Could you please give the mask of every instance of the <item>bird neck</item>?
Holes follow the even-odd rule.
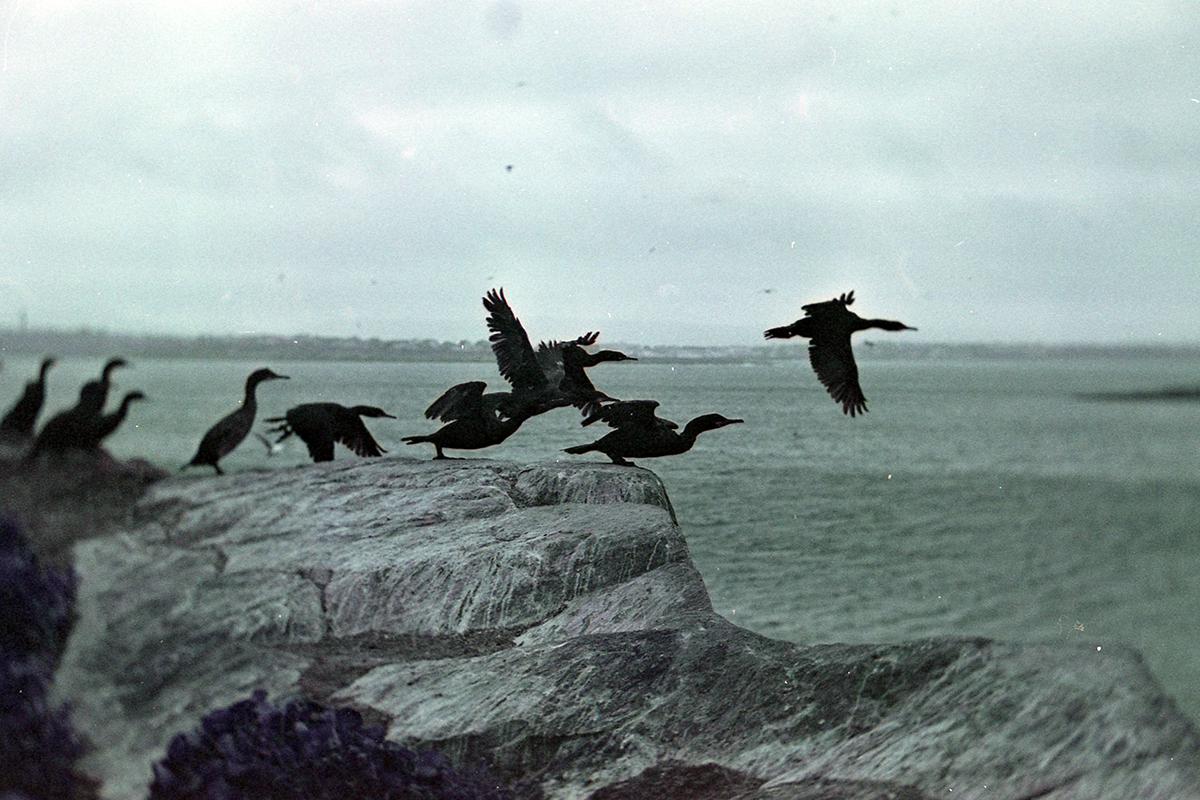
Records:
[[[256,389],[259,381],[248,379],[246,383],[243,402],[243,408],[247,407],[252,408],[256,407]]]
[[[694,443],[699,434],[713,429],[705,420],[701,418],[697,418],[688,422],[685,426],[682,432],[678,434],[681,438],[686,439],[689,443]]]
[[[41,366],[39,373],[38,384],[44,384],[46,380],[48,372],[52,365],[52,364],[48,362],[44,362]]]

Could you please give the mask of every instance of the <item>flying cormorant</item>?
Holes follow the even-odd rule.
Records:
[[[206,432],[192,460],[181,468],[206,465],[212,467],[218,475],[224,474],[218,463],[220,459],[227,455],[239,445],[251,431],[257,410],[256,389],[259,383],[270,380],[287,379],[288,376],[280,375],[267,368],[262,368],[251,373],[246,380],[244,398],[240,407],[217,422]]]
[[[500,411],[506,416],[528,417],[555,408],[574,405],[582,410],[595,408],[600,402],[614,399],[596,390],[589,380],[579,381],[583,369],[606,360],[636,360],[615,351],[604,351],[609,355],[588,363],[588,359],[596,359],[600,354],[589,356],[581,348],[595,343],[599,333],[592,331],[570,342],[542,342],[535,352],[522,325],[509,305],[502,289],[489,291],[483,299],[484,308],[488,311],[487,326],[491,332],[490,339],[500,373],[512,386],[512,394]],[[568,369],[564,360],[564,351],[573,346],[579,347],[586,357]]]
[[[42,360],[37,380],[27,382],[22,395],[0,421],[0,433],[16,438],[27,439],[34,435],[36,420],[44,404],[46,392],[46,379],[48,371],[57,362],[52,356]]]
[[[361,417],[396,419],[377,407],[361,405],[348,408],[336,403],[324,402],[303,404],[292,408],[282,417],[268,418],[267,422],[278,423],[270,432],[279,434],[276,445],[295,433],[305,443],[314,462],[333,461],[335,441],[341,443],[358,455],[364,457],[377,457],[386,452],[375,440],[362,421]]]
[[[716,413],[706,414],[689,421],[680,433],[676,423],[657,417],[654,410],[660,405],[654,400],[620,401],[607,405],[583,420],[582,425],[589,425],[600,420],[615,429],[596,441],[588,444],[567,448],[563,451],[572,455],[598,451],[608,455],[614,464],[635,466],[625,458],[644,458],[676,455],[690,450],[700,433],[733,424],[742,423],[742,419],[730,419]]]
[[[487,383],[474,380],[451,387],[426,410],[426,417],[448,422],[432,434],[401,437],[406,444],[430,443],[435,446],[437,460],[446,458],[442,448],[472,450],[485,448],[501,443],[519,428],[532,415],[556,406],[549,405],[544,408],[535,404],[526,403],[521,411],[509,410],[511,415],[507,416],[501,412],[501,407],[507,407],[511,397],[509,393],[483,393]]]
[[[91,449],[95,447],[94,433],[103,416],[103,410],[111,384],[111,375],[114,370],[128,365],[122,358],[109,359],[103,368],[100,379],[88,382],[81,388],[78,402],[73,407],[54,416],[45,423],[36,438],[28,456],[32,458],[42,452],[49,451],[59,452],[70,449]]]
[[[810,362],[820,381],[835,401],[842,405],[843,413],[852,416],[867,412],[866,401],[859,383],[858,373],[851,346],[851,334],[874,327],[889,331],[918,330],[897,321],[878,319],[863,319],[846,308],[854,302],[853,291],[832,300],[804,305],[805,317],[788,326],[769,329],[763,333],[766,339],[781,339],[799,336],[810,339],[809,352]]]
[[[96,422],[90,434],[89,447],[99,447],[103,440],[113,434],[126,418],[130,405],[134,402],[146,399],[144,394],[140,391],[131,391],[124,396],[118,409],[112,413],[101,415]]]

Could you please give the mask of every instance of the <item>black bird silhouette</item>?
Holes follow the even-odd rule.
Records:
[[[45,451],[58,452],[70,449],[91,449],[95,447],[94,432],[101,421],[111,382],[112,372],[128,364],[123,358],[113,358],[106,363],[102,370],[100,379],[88,382],[81,388],[78,401],[75,406],[50,418],[39,432],[27,457],[31,458]]]
[[[334,457],[335,442],[343,444],[357,455],[364,457],[377,457],[386,452],[376,441],[366,427],[361,418],[396,418],[381,409],[373,406],[359,405],[347,408],[336,402],[306,403],[289,409],[283,417],[268,418],[266,422],[278,424],[270,431],[279,436],[275,443],[279,444],[295,433],[304,442],[314,462],[332,461]]]
[[[431,404],[425,413],[427,418],[448,422],[432,434],[401,437],[406,444],[432,443],[436,451],[435,459],[446,459],[443,448],[470,450],[481,449],[499,444],[513,434],[530,416],[556,406],[527,402],[521,409],[515,410],[511,405],[511,394],[506,392],[484,393],[487,384],[481,380],[459,384],[450,388]]]
[[[731,419],[715,413],[706,414],[689,421],[680,433],[676,423],[657,417],[654,411],[660,403],[652,400],[616,401],[583,420],[581,424],[586,426],[600,420],[615,429],[593,443],[566,448],[564,452],[571,454],[582,454],[590,452],[600,452],[610,457],[614,464],[634,466],[627,458],[644,458],[677,455],[690,450],[700,433],[733,424],[742,423],[742,419]]]
[[[766,339],[781,339],[799,336],[810,339],[809,352],[810,362],[819,379],[834,400],[842,405],[843,413],[852,417],[867,412],[866,400],[861,388],[851,345],[851,334],[874,327],[889,331],[918,330],[897,321],[878,319],[863,319],[846,308],[855,301],[852,291],[832,300],[804,305],[805,317],[788,326],[769,329],[763,333]]]
[[[251,373],[246,380],[244,396],[241,406],[214,424],[205,434],[193,459],[180,469],[185,469],[192,466],[211,466],[218,475],[224,474],[218,464],[219,460],[230,453],[245,439],[252,429],[257,409],[256,388],[261,382],[288,378],[288,376],[280,375],[267,368],[262,368]]]
[[[94,448],[99,447],[104,440],[115,432],[126,418],[131,403],[147,399],[142,391],[131,391],[124,396],[121,403],[116,411],[100,416],[89,435],[90,439],[88,446]]]
[[[490,290],[483,299],[484,308],[488,311],[487,326],[491,332],[490,339],[500,373],[512,385],[512,393],[501,408],[503,416],[528,417],[555,408],[574,405],[582,410],[593,410],[601,402],[614,399],[595,389],[582,370],[606,360],[637,360],[616,351],[604,351],[605,356],[587,354],[582,348],[595,343],[600,333],[593,331],[567,342],[541,342],[536,353],[525,330],[501,290]],[[564,351],[573,346],[578,347],[583,356],[573,356],[569,366]]]
[[[42,360],[37,380],[27,382],[22,395],[0,421],[0,433],[13,437],[24,439],[31,438],[34,434],[37,418],[44,404],[46,393],[46,379],[48,371],[57,362],[52,356]]]

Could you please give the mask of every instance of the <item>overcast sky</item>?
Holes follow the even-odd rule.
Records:
[[[33,325],[90,325],[126,331],[311,333],[386,337],[483,338],[482,292],[502,284],[535,339],[599,328],[609,342],[755,344],[763,328],[797,318],[800,304],[856,289],[859,314],[902,319],[925,341],[1200,341],[1200,15],[1196,3],[730,2],[265,2],[10,0],[0,4],[4,33],[0,83],[0,325],[12,325],[24,306]]]

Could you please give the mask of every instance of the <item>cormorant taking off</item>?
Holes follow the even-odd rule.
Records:
[[[763,333],[766,339],[781,339],[799,336],[810,339],[809,352],[810,362],[820,381],[835,401],[842,405],[843,413],[852,416],[867,412],[866,401],[859,383],[858,373],[851,346],[851,334],[874,327],[889,331],[918,330],[897,321],[878,319],[863,319],[847,309],[854,301],[853,291],[832,300],[804,305],[805,317],[788,326],[769,329]]]
[[[127,362],[119,358],[113,358],[105,364],[99,380],[89,381],[81,388],[78,402],[73,407],[54,416],[46,422],[38,434],[28,455],[31,458],[47,450],[60,452],[69,449],[90,449],[95,447],[94,432],[103,417],[103,410],[111,383],[111,374],[115,369],[125,366]]]
[[[484,393],[486,382],[474,381],[453,386],[426,409],[426,417],[448,422],[433,434],[402,437],[406,444],[432,443],[436,451],[435,459],[447,459],[442,448],[472,450],[485,448],[501,443],[511,435],[531,416],[554,406],[538,409],[526,403],[524,411],[510,410],[511,416],[504,416],[499,410],[511,401],[510,393]]]
[[[30,438],[34,435],[36,420],[44,404],[46,391],[46,377],[49,370],[55,363],[54,357],[48,357],[42,360],[37,380],[26,383],[23,394],[0,421],[0,433],[25,439]]]
[[[305,443],[314,462],[333,461],[335,442],[340,442],[358,455],[364,457],[377,457],[386,452],[374,439],[360,417],[396,419],[377,407],[360,405],[348,408],[335,403],[324,402],[299,405],[287,411],[284,417],[267,418],[268,423],[278,423],[270,432],[279,434],[276,445],[295,433]]]
[[[89,447],[99,447],[103,440],[113,434],[123,422],[127,416],[130,405],[134,402],[146,399],[144,394],[140,391],[131,391],[124,396],[118,409],[114,412],[100,416],[90,434]]]
[[[588,410],[603,401],[613,399],[598,391],[588,380],[578,381],[583,369],[605,360],[636,360],[615,351],[605,351],[608,355],[601,359],[599,354],[587,357],[595,360],[590,363],[579,362],[576,369],[568,369],[564,360],[564,349],[574,346],[582,347],[594,344],[599,332],[589,332],[570,342],[541,342],[536,354],[528,336],[501,289],[488,291],[483,300],[483,305],[488,312],[487,325],[491,332],[490,339],[500,373],[513,387],[512,395],[500,409],[503,415],[526,417],[570,404]]]
[[[572,455],[598,451],[608,455],[614,464],[635,466],[625,458],[639,457],[644,458],[676,455],[690,450],[700,433],[733,424],[742,423],[742,419],[730,419],[718,414],[706,414],[689,421],[681,433],[676,423],[657,417],[654,410],[659,404],[651,399],[611,403],[580,423],[586,426],[598,421],[604,422],[615,430],[589,444],[567,448],[563,451]]]
[[[206,432],[192,460],[181,468],[206,465],[212,467],[218,475],[224,474],[218,463],[220,459],[227,455],[239,445],[251,431],[257,410],[256,389],[259,383],[270,380],[287,379],[288,376],[280,375],[267,368],[261,368],[250,374],[246,380],[244,397],[241,407],[222,418]]]

